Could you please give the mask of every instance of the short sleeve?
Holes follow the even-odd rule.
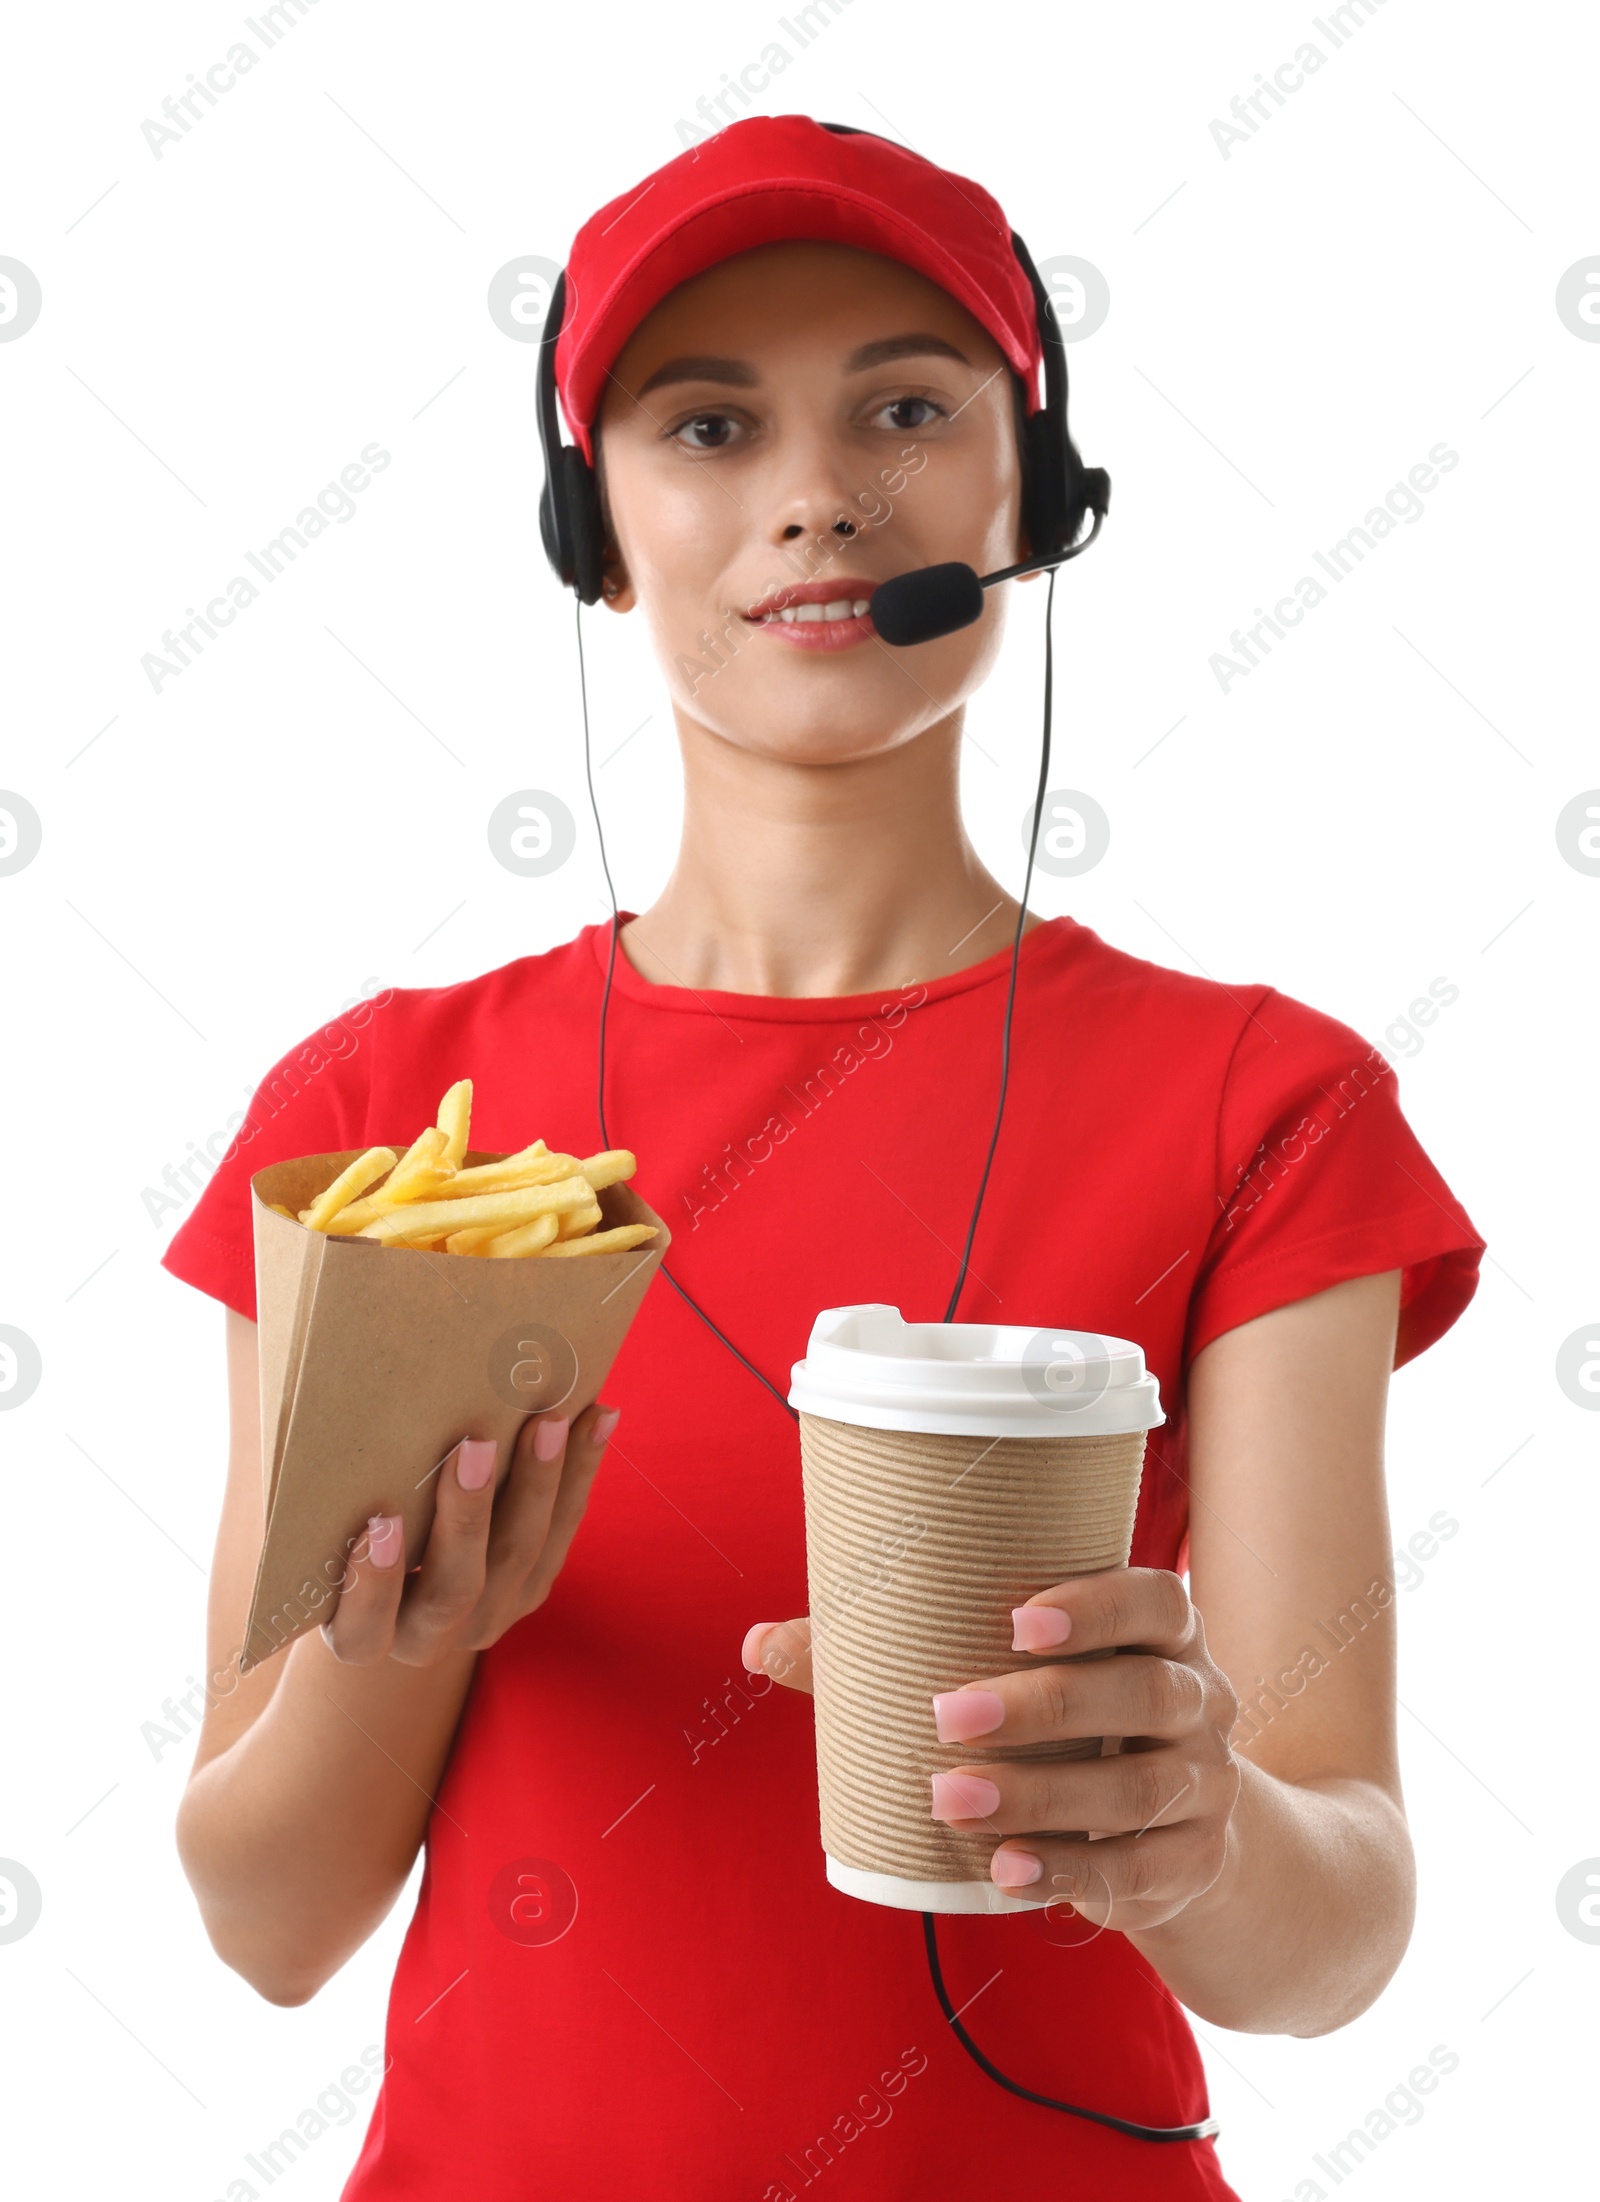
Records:
[[[370,1107],[375,1011],[389,999],[388,991],[354,1006],[292,1048],[264,1076],[239,1127],[192,1211],[167,1247],[161,1262],[171,1273],[254,1320],[256,1315],[253,1226],[250,1183],[255,1172],[279,1160],[364,1146]]]
[[[1474,1294],[1484,1242],[1400,1111],[1395,1071],[1379,1051],[1339,1021],[1269,988],[1249,1010],[1230,1063],[1218,1117],[1215,1178],[1217,1214],[1191,1297],[1184,1352],[1185,1368],[1214,1337],[1268,1311],[1355,1277],[1399,1269],[1403,1275],[1395,1367],[1415,1357],[1450,1328]]]

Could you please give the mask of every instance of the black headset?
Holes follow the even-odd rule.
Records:
[[[546,474],[539,509],[541,539],[556,575],[577,595],[576,626],[588,788],[612,913],[609,950],[600,1008],[597,1060],[597,1112],[602,1150],[610,1145],[605,1113],[606,1031],[621,920],[593,783],[580,609],[599,600],[603,578],[604,529],[595,472],[578,448],[561,443],[553,356],[565,313],[565,270],[552,289],[538,366],[538,423]],[[1067,356],[1052,304],[1023,240],[1011,231],[1009,239],[1034,296],[1045,375],[1045,405],[1026,419],[1022,446],[1023,518],[1033,561],[1056,563],[1092,542],[1109,508],[1110,480],[1105,470],[1084,467],[1069,432]],[[1214,2118],[1174,2127],[1151,2126],[1048,2096],[1005,2076],[970,2035],[953,2004],[942,1972],[934,1914],[921,1915],[929,1974],[947,2023],[967,2054],[992,2081],[1025,2100],[1149,2142],[1185,2142],[1213,2138],[1219,2129]],[[1002,1037],[1001,1072],[996,1116],[945,1321],[954,1321],[1001,1129],[1008,1083],[1018,955],[1026,913],[1026,880],[1013,942]],[[1051,570],[1045,634],[1044,730],[1028,860],[1029,881],[1048,781],[1053,663],[1050,619],[1056,574]],[[798,1419],[781,1390],[748,1358],[662,1263],[659,1273],[693,1312],[792,1419]],[[865,134],[845,125],[823,124],[838,134]],[[1084,522],[1093,515],[1093,527],[1080,543]],[[986,577],[986,584],[1020,569]]]
[[[558,416],[554,356],[565,313],[567,276],[564,269],[553,287],[540,344],[537,385],[537,416],[545,476],[539,504],[540,535],[550,564],[562,583],[574,590],[581,604],[592,605],[600,598],[603,574],[604,532],[596,473],[579,448],[562,443]]]

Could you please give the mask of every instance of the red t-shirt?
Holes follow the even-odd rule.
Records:
[[[605,1388],[623,1418],[567,1564],[545,1605],[481,1655],[427,1836],[426,1870],[391,1992],[387,2075],[346,2202],[467,2194],[479,2202],[649,2194],[655,2202],[793,2202],[824,2173],[836,2202],[1027,2190],[1139,2198],[1228,2197],[1214,2143],[1144,2143],[1027,2103],[989,2081],[950,2035],[930,1986],[919,1916],[851,1899],[823,1878],[810,1702],[741,1671],[744,1630],[807,1606],[797,1433],[790,1417],[659,1279]],[[1181,1570],[1186,1542],[1184,1372],[1218,1333],[1349,1277],[1404,1270],[1397,1366],[1441,1336],[1472,1297],[1483,1242],[1400,1114],[1393,1070],[1353,1029],[1263,985],[1225,987],[1136,959],[1065,917],[1040,924],[1022,944],[1008,1107],[960,1312],[968,1320],[1101,1330],[1142,1344],[1169,1419],[1150,1436],[1133,1561]],[[638,1188],[675,1231],[668,1267],[780,1391],[820,1308],[876,1300],[920,1321],[942,1317],[993,1120],[1006,953],[928,984],[849,998],[774,999],[650,984],[617,956],[605,1096],[610,1140],[639,1153]],[[450,987],[396,991],[296,1048],[264,1081],[248,1121],[165,1258],[174,1273],[253,1316],[249,1176],[273,1159],[411,1138],[458,1076],[475,1080],[474,1146],[596,1147],[595,1034],[608,931],[591,927],[569,944]],[[1203,2070],[1183,2011],[1124,1936],[1022,1913],[941,1920],[946,1982],[981,2048],[1025,2086],[1149,2124],[1191,2123],[1207,2114]]]

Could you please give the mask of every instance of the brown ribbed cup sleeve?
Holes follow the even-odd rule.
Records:
[[[930,1776],[975,1760],[1098,1756],[1102,1741],[992,1749],[985,1737],[961,1746],[936,1741],[930,1700],[934,1694],[1037,1662],[1012,1650],[1011,1609],[1064,1578],[1128,1564],[1146,1434],[1002,1439],[870,1430],[801,1412],[800,1423],[813,1649],[821,1834],[826,1853],[852,1867],[918,1881],[985,1881],[998,1832],[959,1833],[930,1817]]]

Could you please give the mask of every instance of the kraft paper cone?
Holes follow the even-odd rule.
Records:
[[[1099,1756],[1103,1738],[1030,1747],[992,1747],[987,1739],[947,1746],[935,1738],[930,1699],[969,1682],[1045,1662],[1013,1650],[1011,1609],[1060,1580],[1128,1563],[1147,1434],[1005,1439],[873,1430],[800,1413],[812,1633],[821,1834],[829,1858],[859,1870],[922,1883],[989,1883],[988,1865],[1000,1832],[961,1833],[930,1817],[932,1773],[982,1761]]]
[[[671,1237],[661,1219],[623,1182],[600,1189],[601,1229],[632,1222],[657,1225],[658,1239],[630,1250],[563,1260],[503,1260],[429,1253],[318,1233],[272,1211],[274,1201],[299,1213],[364,1149],[279,1162],[252,1177],[266,1527],[239,1665],[245,1673],[326,1617],[349,1553],[373,1513],[401,1515],[407,1568],[420,1561],[434,1513],[435,1471],[463,1436],[495,1439],[503,1477],[515,1434],[529,1413],[559,1409],[572,1416],[596,1399]],[[472,1151],[467,1165],[503,1160],[495,1153]]]

